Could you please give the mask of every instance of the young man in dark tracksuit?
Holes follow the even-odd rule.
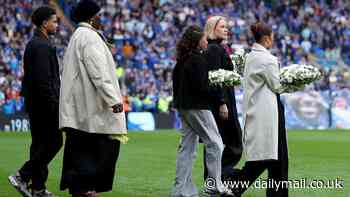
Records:
[[[30,197],[55,197],[52,193],[46,190],[45,182],[48,176],[48,165],[61,148],[62,144],[62,134],[58,128],[59,100],[60,79],[59,76],[59,66],[56,54],[56,50],[50,42],[49,35],[55,33],[57,28],[57,17],[54,9],[47,7],[40,7],[32,14],[32,21],[36,27],[33,37],[27,45],[24,54],[24,75],[22,91],[22,95],[25,99],[26,110],[29,116],[32,143],[30,147],[30,158],[15,174],[8,177],[10,182],[23,196]]]

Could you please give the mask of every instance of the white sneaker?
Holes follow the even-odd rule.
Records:
[[[220,192],[217,190],[210,189],[206,188],[204,189],[204,193],[205,193],[211,196],[215,196],[219,195],[227,197],[235,197],[235,196],[231,190],[226,187],[225,187],[222,192]]]
[[[52,193],[45,189],[41,189],[43,190],[33,190],[33,194],[32,197],[59,197],[57,196],[56,196]]]
[[[11,185],[24,197],[32,197],[32,195],[29,190],[28,183],[23,180],[20,175],[19,172],[16,172],[16,174],[12,175],[9,176],[8,179]]]

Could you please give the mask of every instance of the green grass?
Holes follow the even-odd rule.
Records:
[[[130,132],[130,141],[127,145],[122,145],[121,152],[119,159],[113,191],[102,195],[104,197],[169,197],[175,174],[175,162],[177,146],[179,141],[179,136],[177,132],[173,131],[158,131],[156,132]],[[289,150],[290,154],[289,169],[290,179],[299,179],[303,178],[312,179],[330,180],[338,178],[344,180],[344,189],[290,189],[290,197],[350,197],[350,155],[349,151],[350,137],[350,132],[344,131],[293,131],[289,133]],[[0,152],[1,156],[0,165],[0,197],[15,197],[20,195],[7,183],[7,176],[17,170],[28,157],[28,151],[30,143],[30,135],[21,133],[0,133]],[[68,196],[67,190],[63,192],[58,190],[62,163],[62,148],[60,153],[50,165],[50,172],[47,187],[52,191],[60,196]],[[200,189],[202,185],[202,146],[199,146],[198,155],[194,168],[194,177]],[[248,197],[263,197],[265,194],[263,189],[251,189],[243,196]],[[266,177],[266,172],[262,177]],[[240,164],[242,167],[243,161]]]

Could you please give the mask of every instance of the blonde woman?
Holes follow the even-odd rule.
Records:
[[[223,140],[225,146],[222,158],[222,176],[224,179],[229,178],[234,174],[233,168],[240,160],[242,153],[242,133],[238,117],[234,89],[228,88],[219,88],[221,89],[216,89],[211,92],[211,104],[210,108],[213,114],[219,129],[220,134]],[[229,70],[233,70],[233,65],[228,53],[227,54],[224,43],[228,38],[228,30],[226,18],[221,16],[213,16],[207,19],[205,26],[205,32],[208,42],[208,48],[206,54],[206,58],[210,67],[209,70],[224,69]],[[207,175],[207,168],[205,165],[204,173],[205,179]],[[204,156],[206,151],[204,150]]]

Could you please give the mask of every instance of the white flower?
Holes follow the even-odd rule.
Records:
[[[212,86],[227,87],[232,87],[240,84],[241,82],[241,78],[239,74],[234,71],[232,71],[221,69],[217,69],[219,70],[209,71],[208,76],[209,80],[209,84]]]
[[[322,78],[322,74],[319,69],[311,65],[296,64],[292,64],[292,65],[282,68],[280,74],[280,80],[282,87],[286,90],[291,90],[288,92],[294,91],[311,83]]]
[[[237,48],[235,52],[235,54],[242,56],[246,55],[245,54],[245,50],[242,48]]]
[[[234,53],[230,55],[231,60],[233,65],[234,65],[234,70],[241,75],[243,75],[244,70],[245,62],[246,55],[244,49],[242,48],[237,48]]]

